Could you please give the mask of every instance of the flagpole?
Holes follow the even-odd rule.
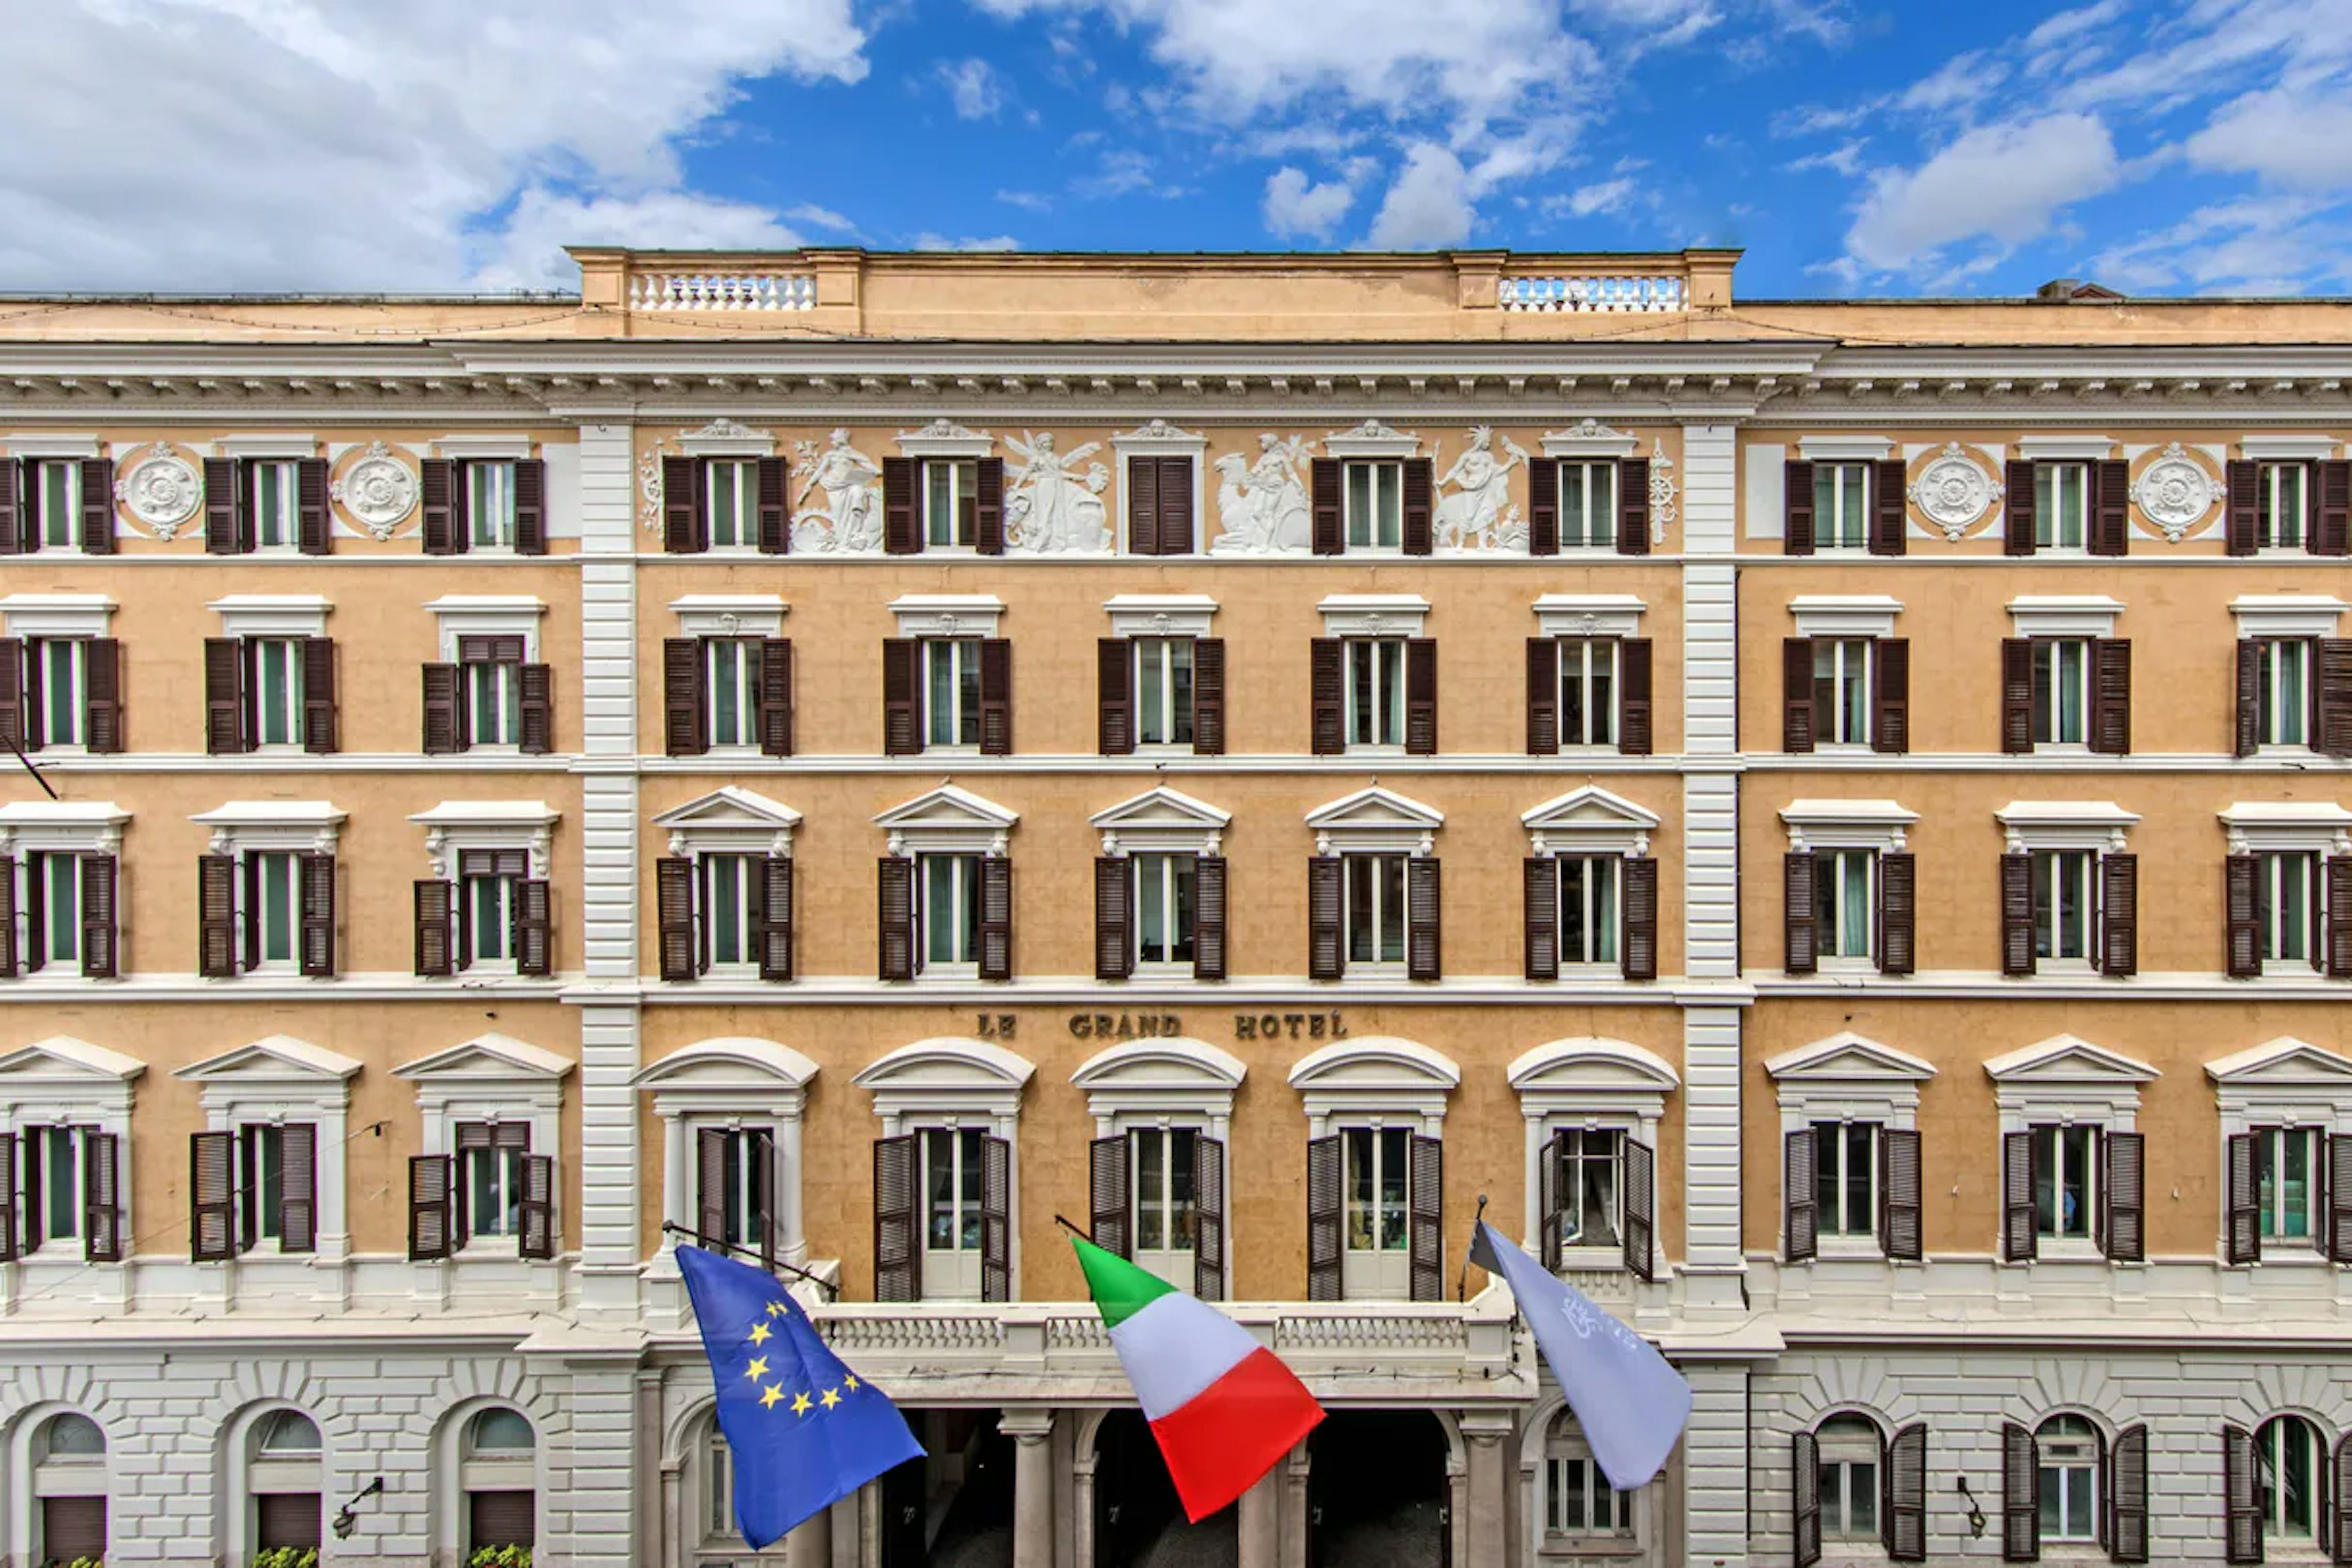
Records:
[[[1465,1252],[1457,1284],[1457,1301],[1466,1300],[1466,1275],[1468,1265],[1468,1257]],[[1488,1201],[1487,1195],[1482,1193],[1477,1195],[1477,1212],[1474,1217],[1473,1237],[1476,1237],[1476,1226],[1483,1222],[1483,1214]]]
[[[838,1300],[839,1285],[815,1274],[788,1263],[762,1257],[757,1250],[705,1237],[691,1228],[675,1222],[664,1222],[661,1230],[690,1240],[698,1247],[759,1263],[761,1267],[784,1272],[795,1278],[811,1283],[826,1291],[828,1303]]]
[[[1073,1235],[1092,1244],[1093,1239],[1089,1231],[1077,1226],[1058,1213],[1053,1216],[1055,1223],[1068,1231]]]

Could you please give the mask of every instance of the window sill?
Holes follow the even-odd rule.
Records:
[[[519,743],[500,742],[480,742],[467,745],[452,755],[477,756],[519,756],[524,754]]]
[[[1355,981],[1402,981],[1409,978],[1407,964],[1401,961],[1392,963],[1343,962],[1341,980]]]
[[[1828,974],[1867,974],[1878,973],[1879,967],[1876,960],[1868,956],[1822,956],[1817,957],[1816,964],[1818,973]]]
[[[2036,1263],[2079,1263],[2105,1264],[2109,1261],[2095,1241],[2082,1238],[2060,1238],[2043,1237],[2040,1240],[2037,1258],[2022,1261],[2027,1266]]]
[[[1816,1237],[1816,1261],[1885,1261],[1884,1248],[1874,1237],[1848,1237],[1822,1235]]]
[[[977,982],[980,978],[977,964],[938,963],[927,965],[918,971],[911,984],[964,984]]]
[[[2263,961],[2261,975],[2249,978],[2276,980],[2307,980],[2329,978],[2324,970],[2305,959],[2278,959]]]
[[[1647,1550],[1637,1538],[1608,1537],[1573,1537],[1547,1535],[1538,1550],[1539,1558],[1568,1560],[1609,1557],[1637,1558]]]
[[[948,758],[976,758],[984,754],[978,744],[962,744],[926,743],[918,754],[927,757]]]
[[[1601,1272],[1624,1270],[1622,1243],[1612,1242],[1608,1244],[1585,1246],[1564,1243],[1553,1272]]]
[[[1408,754],[1402,744],[1348,742],[1342,754],[1350,757],[1379,758],[1398,758]]]
[[[40,745],[22,747],[27,756],[60,757],[67,758],[83,757],[101,753],[92,753],[85,744],[75,742],[46,742]]]

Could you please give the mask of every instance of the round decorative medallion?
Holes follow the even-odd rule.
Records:
[[[1927,463],[1910,489],[1910,497],[1922,513],[1945,531],[1948,541],[1956,542],[1986,513],[2003,490],[1988,470],[1957,443],[1949,443]]]
[[[2178,441],[2168,445],[2132,486],[2131,496],[2145,516],[2161,530],[2168,542],[2179,542],[2190,528],[2207,517],[2226,494],[2226,487],[2211,471],[2189,454]]]
[[[396,525],[415,510],[418,496],[418,482],[415,470],[393,454],[383,441],[373,442],[337,481],[333,489],[334,498],[380,542],[390,538]]]
[[[160,441],[149,447],[123,468],[115,486],[116,499],[159,540],[170,542],[178,529],[196,513],[202,503],[202,482],[196,467]]]

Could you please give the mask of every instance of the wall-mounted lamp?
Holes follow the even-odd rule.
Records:
[[[1987,1517],[1974,1497],[1966,1476],[1962,1475],[1957,1479],[1957,1489],[1959,1494],[1969,1500],[1968,1521],[1972,1539],[1982,1539],[1987,1524]]]
[[[348,1540],[354,1531],[357,1522],[356,1506],[362,1501],[383,1493],[385,1489],[385,1479],[380,1476],[373,1479],[336,1513],[331,1525],[337,1540]]]

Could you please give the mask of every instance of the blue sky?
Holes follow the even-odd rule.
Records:
[[[2089,276],[2131,292],[2352,292],[2352,0],[2093,0],[2076,6],[1845,0],[0,0],[18,44],[56,65],[0,95],[0,289],[457,289],[567,286],[562,242],[675,246],[1199,249],[1470,247],[1602,250],[1739,244],[1742,296],[2024,292],[2051,276]]]

